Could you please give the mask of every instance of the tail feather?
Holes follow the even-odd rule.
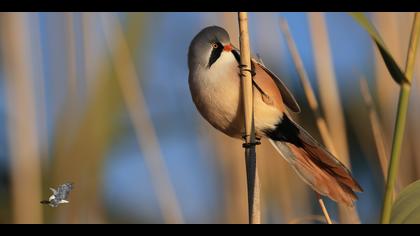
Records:
[[[338,202],[351,206],[357,198],[355,192],[362,192],[363,190],[353,177],[348,169],[337,159],[321,145],[308,133],[301,127],[292,121],[284,114],[282,122],[278,125],[276,130],[268,133],[272,143],[282,155],[292,166],[301,178],[317,192],[322,195],[325,195]]]

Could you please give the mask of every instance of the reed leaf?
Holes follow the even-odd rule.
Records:
[[[399,162],[399,158],[403,143],[404,132],[406,124],[406,120],[408,111],[409,98],[411,87],[411,82],[413,78],[415,61],[420,35],[420,14],[416,12],[412,28],[410,42],[407,55],[405,75],[409,82],[401,84],[397,115],[394,132],[390,162],[388,171],[388,175],[382,212],[381,219],[381,223],[389,223],[391,216],[391,210],[393,199],[393,192],[397,177]]]
[[[397,224],[405,223],[410,224],[420,224],[420,201],[417,199],[420,199],[420,180],[418,180],[409,185],[405,188],[402,191],[398,196],[394,204],[393,203],[391,218],[390,223]]]
[[[359,12],[348,13],[369,33],[369,34],[374,41],[378,48],[380,53],[383,58],[387,68],[395,81],[399,84],[403,83],[408,81],[401,68],[399,67],[391,53],[389,51],[381,37],[376,29],[373,25],[363,13]]]

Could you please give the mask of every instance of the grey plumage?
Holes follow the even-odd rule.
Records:
[[[218,26],[212,26],[204,29],[197,34],[192,41],[189,48],[188,53],[188,65],[190,70],[194,69],[197,65],[206,66],[208,62],[208,58],[210,54],[212,48],[208,46],[214,42],[221,42],[222,44],[226,44],[230,43],[230,38],[228,33],[222,28]]]
[[[325,195],[338,202],[352,205],[357,198],[355,192],[363,191],[346,167],[291,118],[289,111],[300,112],[300,107],[293,96],[282,80],[256,59],[251,59],[251,68],[253,76],[253,86],[254,126],[257,137],[267,137],[276,149],[291,165],[302,179],[320,194]],[[188,55],[189,76],[188,81],[193,101],[201,115],[214,127],[230,137],[242,138],[244,132],[243,111],[241,96],[241,79],[239,75],[240,51],[231,44],[228,33],[223,28],[216,26],[210,26],[202,30],[195,36],[190,45]]]
[[[50,188],[50,189],[53,193],[49,198],[49,200],[44,200],[40,202],[43,204],[44,204],[48,205],[52,207],[56,207],[60,204],[64,203],[68,203],[67,199],[71,190],[73,190],[73,183],[66,183],[59,186],[58,186],[57,190],[53,188]]]

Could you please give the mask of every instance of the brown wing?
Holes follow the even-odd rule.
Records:
[[[283,82],[273,73],[263,65],[254,59],[252,59],[252,65],[256,73],[254,77],[254,81],[261,89],[263,91],[275,101],[275,103],[284,103],[291,111],[296,112],[300,112],[300,108],[296,100],[292,94]],[[279,94],[280,96],[280,101],[279,98]]]
[[[257,88],[263,95],[264,102],[271,103],[282,111],[284,110],[283,102],[291,111],[298,113],[300,112],[300,108],[296,100],[292,94],[283,82],[272,72],[259,62],[253,58],[251,60],[252,64],[251,65],[252,69],[254,69],[256,74],[253,78],[254,84]],[[240,64],[240,50],[234,47],[233,53],[238,63]]]
[[[276,84],[269,74],[268,74],[259,66],[253,66],[254,72],[255,72],[255,76],[253,78],[254,87],[261,93],[262,99],[265,103],[276,107],[278,110],[283,112],[285,109],[283,101],[282,95]]]

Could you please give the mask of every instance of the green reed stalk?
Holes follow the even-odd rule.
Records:
[[[410,38],[410,42],[406,61],[405,76],[408,81],[401,84],[397,114],[394,132],[390,162],[388,170],[387,181],[382,211],[381,220],[381,224],[387,224],[390,222],[393,199],[393,190],[396,182],[399,163],[399,157],[402,146],[408,108],[410,91],[414,72],[414,64],[420,33],[420,14],[415,12],[415,15]]]

